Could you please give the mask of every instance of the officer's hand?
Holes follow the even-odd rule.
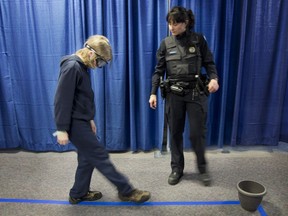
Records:
[[[60,145],[64,145],[68,144],[69,140],[69,137],[67,132],[65,131],[57,131],[57,141]]]
[[[208,85],[208,90],[210,93],[214,93],[215,92],[219,89],[219,85],[217,80],[215,79],[211,79]]]
[[[90,120],[90,122],[91,128],[94,134],[96,134],[97,129],[95,124],[94,120]]]
[[[157,105],[157,96],[153,94],[151,94],[149,100],[150,108],[155,109],[156,109]]]

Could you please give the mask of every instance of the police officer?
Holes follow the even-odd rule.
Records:
[[[166,93],[165,112],[169,126],[170,136],[171,164],[172,173],[169,175],[168,182],[171,186],[178,183],[183,175],[184,165],[183,142],[183,134],[184,130],[186,113],[188,114],[190,129],[190,134],[189,138],[197,159],[197,165],[200,175],[200,179],[207,187],[211,182],[211,178],[208,172],[205,156],[205,143],[206,123],[208,104],[208,95],[217,91],[219,87],[217,71],[212,54],[203,35],[197,33],[192,31],[195,23],[194,15],[192,11],[182,7],[176,6],[169,11],[166,17],[172,36],[166,37],[161,43],[156,55],[158,63],[155,68],[155,71],[152,77],[152,88],[149,101],[151,109],[155,109],[157,105],[157,99],[156,94],[157,90],[160,85],[160,79],[166,76],[165,95]],[[205,81],[200,79],[201,67],[205,68],[209,84],[205,85]],[[208,93],[205,95],[205,89]]]

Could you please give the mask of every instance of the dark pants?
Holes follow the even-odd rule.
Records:
[[[70,196],[74,198],[80,198],[85,195],[89,191],[91,179],[94,168],[95,168],[101,173],[113,184],[117,187],[119,193],[123,195],[129,194],[133,189],[127,178],[116,170],[109,158],[108,152],[106,151],[105,147],[100,144],[97,138],[91,129],[90,122],[79,120],[72,120],[71,127],[69,134],[70,141],[76,146],[78,155],[78,165],[75,176],[75,182],[70,192]]]
[[[170,93],[167,95],[166,100],[165,111],[167,115],[168,122],[170,134],[171,163],[172,171],[183,172],[184,168],[183,138],[183,134],[185,126],[186,113],[188,114],[189,124],[190,129],[189,138],[193,149],[196,155],[197,161],[197,166],[200,173],[206,173],[205,146],[206,123],[207,115],[207,96],[203,95],[200,95],[192,100],[192,91],[191,91],[184,96],[181,96]]]

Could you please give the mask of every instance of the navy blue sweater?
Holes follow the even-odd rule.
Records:
[[[95,114],[94,94],[93,90],[91,86],[91,80],[90,75],[87,68],[82,61],[77,55],[70,55],[62,58],[60,65],[60,73],[54,101],[54,115],[57,130],[62,131],[69,131],[72,118],[73,119],[77,119],[84,120],[88,121],[93,119]]]

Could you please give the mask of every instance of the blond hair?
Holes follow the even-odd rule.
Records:
[[[105,36],[101,35],[93,35],[88,38],[84,44],[84,48],[81,49],[76,52],[77,55],[81,55],[82,59],[83,57],[84,64],[89,65],[89,60],[88,53],[91,51],[85,46],[87,45],[95,50],[97,53],[99,55],[107,61],[111,61],[112,59],[112,50],[108,40]]]

